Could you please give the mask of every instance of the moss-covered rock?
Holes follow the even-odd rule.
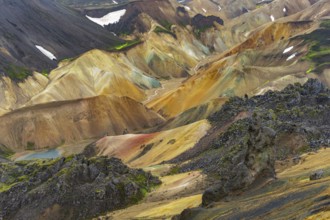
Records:
[[[291,157],[326,146],[330,146],[330,92],[319,80],[311,79],[303,85],[297,84],[288,86],[282,91],[270,91],[263,95],[250,98],[232,98],[223,106],[221,110],[210,116],[209,120],[213,127],[205,137],[201,139],[195,147],[169,162],[181,164],[177,166],[176,172],[183,172],[201,169],[207,174],[209,179],[218,184],[208,192],[204,203],[222,198],[232,191],[246,188],[255,181],[258,175],[272,174],[271,168],[274,160],[285,160]],[[259,129],[252,133],[250,129],[254,122],[253,115],[258,115]],[[276,137],[270,142],[270,131],[276,132]],[[264,146],[257,152],[253,147]],[[254,160],[248,160],[250,154]],[[267,172],[260,168],[267,168]],[[274,150],[273,154],[270,149]]]
[[[83,156],[79,155],[78,156],[48,160],[23,161],[15,163],[11,162],[7,163],[0,163],[0,204],[2,215],[7,219],[37,219],[41,216],[47,218],[51,216],[60,219],[84,219],[92,217],[102,213],[127,206],[135,203],[141,200],[145,195],[154,185],[159,184],[159,180],[144,171],[131,169],[124,165],[119,159],[103,157],[95,157],[88,159]]]

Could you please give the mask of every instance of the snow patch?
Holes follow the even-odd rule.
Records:
[[[96,18],[90,17],[87,15],[86,16],[88,19],[104,27],[106,25],[113,24],[119,22],[122,16],[125,15],[126,11],[126,9],[122,9],[117,11],[111,12],[100,18]]]
[[[114,4],[118,4],[118,2],[114,0],[113,1]]]
[[[288,57],[286,61],[288,61],[294,58],[295,58],[295,57],[297,53],[296,53],[292,54],[292,55]]]
[[[283,8],[283,12],[286,13],[287,11],[287,9],[285,8]]]
[[[283,54],[285,54],[291,51],[294,47],[295,46],[293,46],[286,48],[283,52]]]
[[[218,11],[222,11],[220,10],[222,9],[220,5],[218,7]]]
[[[35,45],[37,49],[51,60],[57,60],[57,59],[54,54],[47,50],[41,46],[37,45]]]
[[[205,12],[203,13],[205,13],[208,11],[204,8],[201,9]]]
[[[271,14],[270,18],[273,23],[275,21],[275,17],[272,15]]]
[[[186,6],[184,6],[185,10],[190,11],[191,10],[190,7]]]

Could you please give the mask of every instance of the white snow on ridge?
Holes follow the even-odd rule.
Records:
[[[288,61],[294,58],[295,58],[295,57],[297,53],[296,53],[292,54],[292,55],[288,57],[286,61]]]
[[[113,1],[114,4],[118,4],[118,2],[114,0]]]
[[[190,7],[186,6],[184,6],[184,7],[186,11],[190,11],[192,9]]]
[[[104,27],[106,25],[113,24],[119,22],[121,17],[126,14],[126,9],[122,9],[117,11],[111,12],[100,18],[96,18],[90,17],[87,15],[86,16],[88,19]]]
[[[37,45],[35,45],[38,50],[50,59],[53,60],[57,60],[57,59],[54,54],[47,50],[41,46]]]
[[[275,19],[273,15],[271,15],[270,18],[272,21],[273,23],[275,20]]]
[[[295,46],[293,46],[286,48],[283,52],[283,54],[285,54],[291,51],[294,47]]]

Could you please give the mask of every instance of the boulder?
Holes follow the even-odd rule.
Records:
[[[319,170],[314,172],[310,175],[310,180],[312,181],[313,180],[317,180],[322,178],[324,173],[324,171],[323,170]]]

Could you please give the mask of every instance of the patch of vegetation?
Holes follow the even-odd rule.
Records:
[[[0,156],[7,157],[9,157],[15,153],[6,147],[7,146],[0,145]]]
[[[180,173],[180,167],[179,166],[175,166],[171,168],[167,175],[175,175]]]
[[[196,37],[200,38],[202,33],[206,32],[207,30],[213,27],[213,25],[204,25],[206,26],[199,27],[195,27],[193,31]]]
[[[309,152],[311,150],[310,146],[306,145],[298,149],[298,154],[301,154]]]
[[[35,150],[35,143],[31,142],[27,142],[26,150]]]
[[[65,58],[59,61],[62,62],[70,62],[75,60],[76,59],[78,58],[76,57],[73,57],[69,58]]]
[[[320,26],[321,28],[330,29],[330,20],[325,20],[324,22],[323,20]]]
[[[158,33],[163,33],[168,34],[174,37],[175,39],[176,37],[176,35],[172,32],[170,32],[172,31],[159,26],[156,26],[156,28],[154,30],[155,33],[160,34]]]
[[[15,81],[22,81],[27,78],[27,77],[32,76],[32,71],[24,67],[15,65],[14,64],[10,64],[10,65],[4,68],[4,71],[7,76],[11,79]]]
[[[170,22],[166,20],[162,20],[159,22],[165,29],[170,31],[172,26],[172,22],[171,24]]]
[[[75,155],[71,155],[65,158],[66,163],[67,162],[69,162],[73,160],[74,156]]]
[[[81,210],[85,210],[83,219],[88,219],[92,217],[97,216],[104,212],[113,210],[137,203],[154,187],[160,183],[159,179],[154,177],[149,173],[144,172],[142,169],[131,169],[124,165],[120,160],[115,158],[99,157],[87,158],[82,155],[76,155],[65,158],[49,159],[42,159],[30,161],[22,161],[16,162],[0,163],[0,172],[1,176],[0,187],[0,207],[10,211],[6,218],[12,213],[15,213],[22,208],[22,201],[27,198],[30,202],[26,205],[43,203],[43,206],[38,209],[32,209],[31,212],[35,212],[35,216],[50,207],[54,206],[54,200],[58,201],[62,204],[71,204],[75,201],[84,199],[89,202],[78,206],[62,207],[62,213],[70,212],[74,212],[74,219],[78,219],[81,214]],[[13,201],[10,205],[7,201]],[[59,219],[63,219],[62,215]]]
[[[13,186],[17,184],[18,183],[14,183],[12,184],[0,184],[0,193],[3,192],[7,191],[13,187]]]
[[[138,39],[127,41],[124,43],[119,44],[108,48],[109,51],[116,52],[123,51],[131,48],[143,42],[141,41],[143,40],[141,40],[137,38]]]
[[[41,72],[41,74],[47,77],[49,75],[49,71],[45,69],[44,68]]]
[[[303,60],[307,60],[313,63],[307,72],[308,73],[315,72],[320,73],[325,69],[330,67],[330,39],[324,36],[329,36],[330,34],[330,20],[327,20],[322,22],[319,29],[309,34],[302,36],[302,38],[310,44],[309,50],[308,52],[303,59]]]
[[[136,194],[130,198],[130,202],[133,204],[135,204],[146,196],[148,192],[150,192],[152,188],[156,187],[160,182],[158,183],[153,182],[149,182],[150,175],[145,173],[141,173],[143,172],[139,173],[134,176],[132,176],[131,181],[135,183],[139,186],[139,193]],[[121,189],[119,190],[123,190],[122,186]]]

